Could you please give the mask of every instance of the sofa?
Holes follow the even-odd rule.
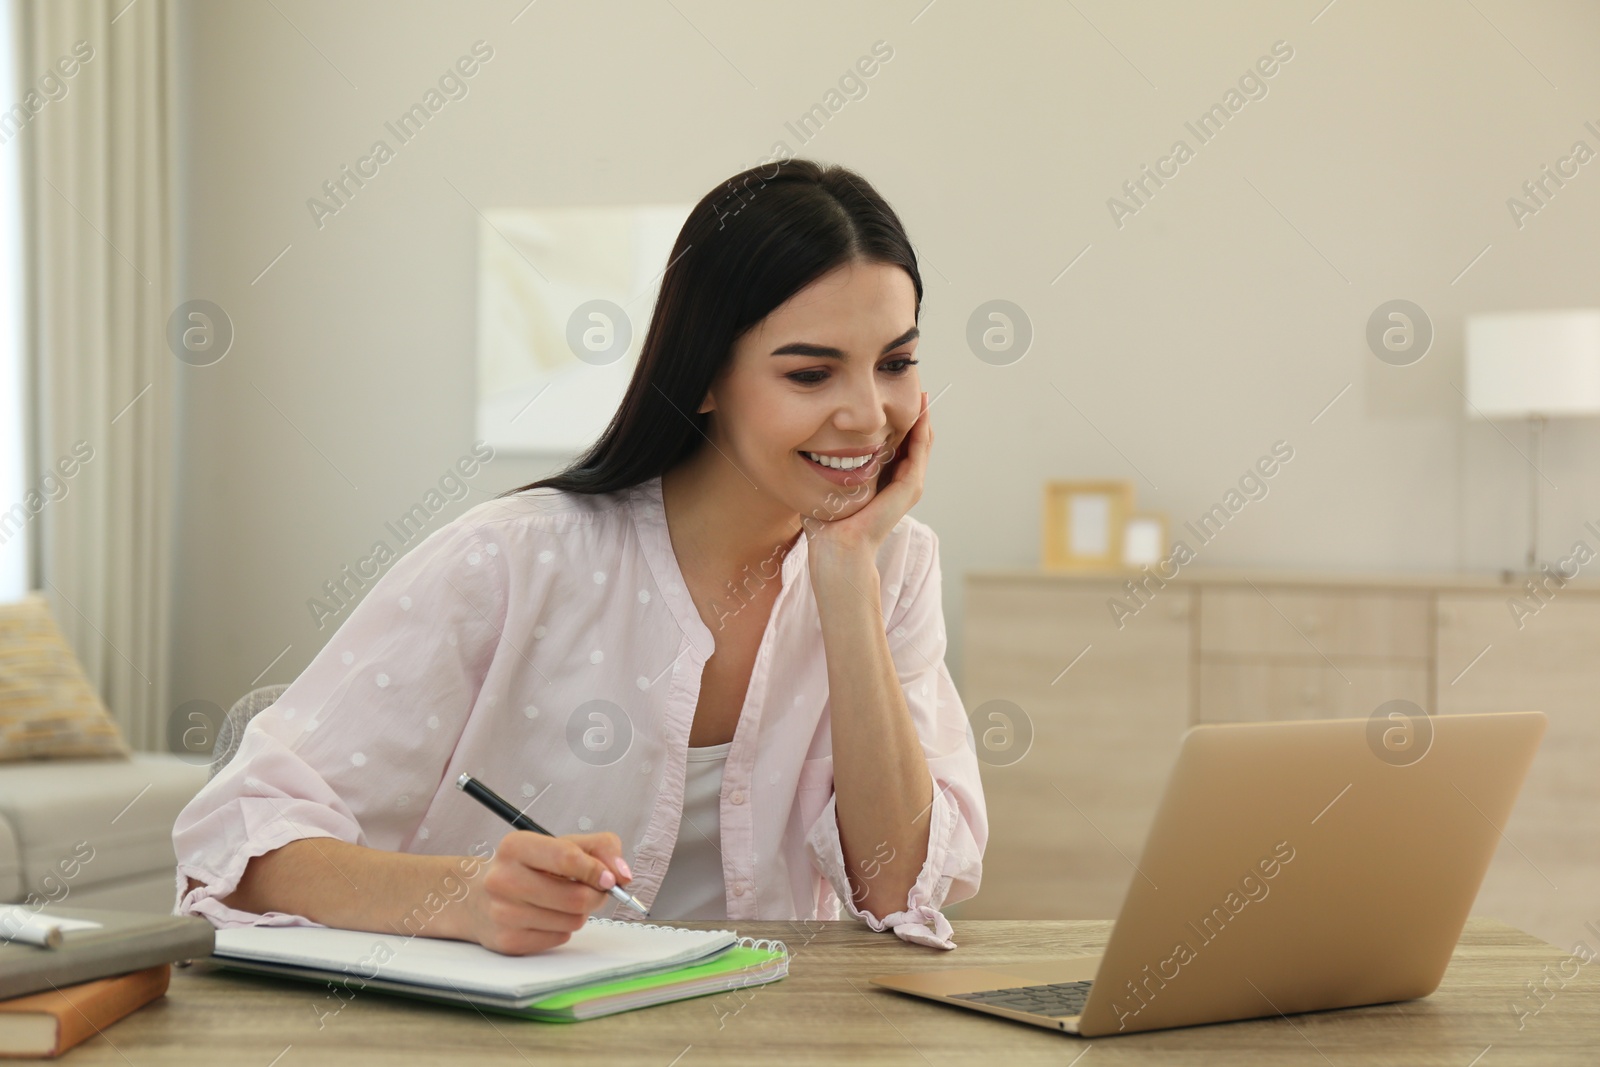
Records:
[[[64,904],[171,913],[175,902],[175,858],[171,834],[177,814],[208,780],[208,767],[169,753],[133,752],[128,759],[56,759],[0,763],[0,901],[33,905]]]
[[[132,751],[64,638],[43,594],[37,591],[0,605],[0,902],[42,907],[61,904],[171,913],[176,899],[172,828],[179,812],[207,781],[212,752],[176,754]]]

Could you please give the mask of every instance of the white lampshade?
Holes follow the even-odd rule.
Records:
[[[1466,319],[1467,414],[1489,418],[1517,418],[1600,414],[1600,308],[1473,315]]]

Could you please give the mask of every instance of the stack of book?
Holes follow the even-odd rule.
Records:
[[[214,945],[214,928],[203,918],[59,906],[46,909],[17,905],[0,905],[0,1057],[53,1058],[166,994],[173,961],[209,957]]]

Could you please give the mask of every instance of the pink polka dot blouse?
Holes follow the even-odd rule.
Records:
[[[378,579],[303,673],[245,731],[237,754],[185,807],[175,823],[177,913],[204,915],[216,925],[319,925],[302,915],[246,913],[225,905],[249,859],[301,838],[330,837],[378,849],[444,855],[485,854],[509,828],[454,785],[461,771],[472,773],[554,833],[613,830],[635,876],[629,890],[649,907],[673,853],[683,809],[688,742],[704,663],[714,651],[714,637],[690,598],[671,546],[658,477],[612,494],[588,495],[541,489],[483,502],[419,542]],[[877,559],[888,642],[934,784],[926,861],[902,909],[880,917],[854,906],[835,819],[827,673],[818,609],[807,572],[804,536],[770,571],[744,580],[780,582],[723,773],[720,843],[728,920],[837,919],[842,907],[873,929],[931,946],[954,948],[942,907],[977,893],[987,824],[978,766],[963,707],[947,668],[937,536],[908,515],[884,542]],[[608,901],[599,914],[628,920],[629,912]]]

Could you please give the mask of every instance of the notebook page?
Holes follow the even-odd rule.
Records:
[[[422,937],[405,937],[333,928],[252,926],[216,930],[215,955],[320,968],[355,981],[379,978],[433,988],[521,999],[546,994],[565,988],[688,964],[717,953],[736,943],[735,931],[699,931],[591,918],[566,944],[529,956],[504,956],[475,943]]]

